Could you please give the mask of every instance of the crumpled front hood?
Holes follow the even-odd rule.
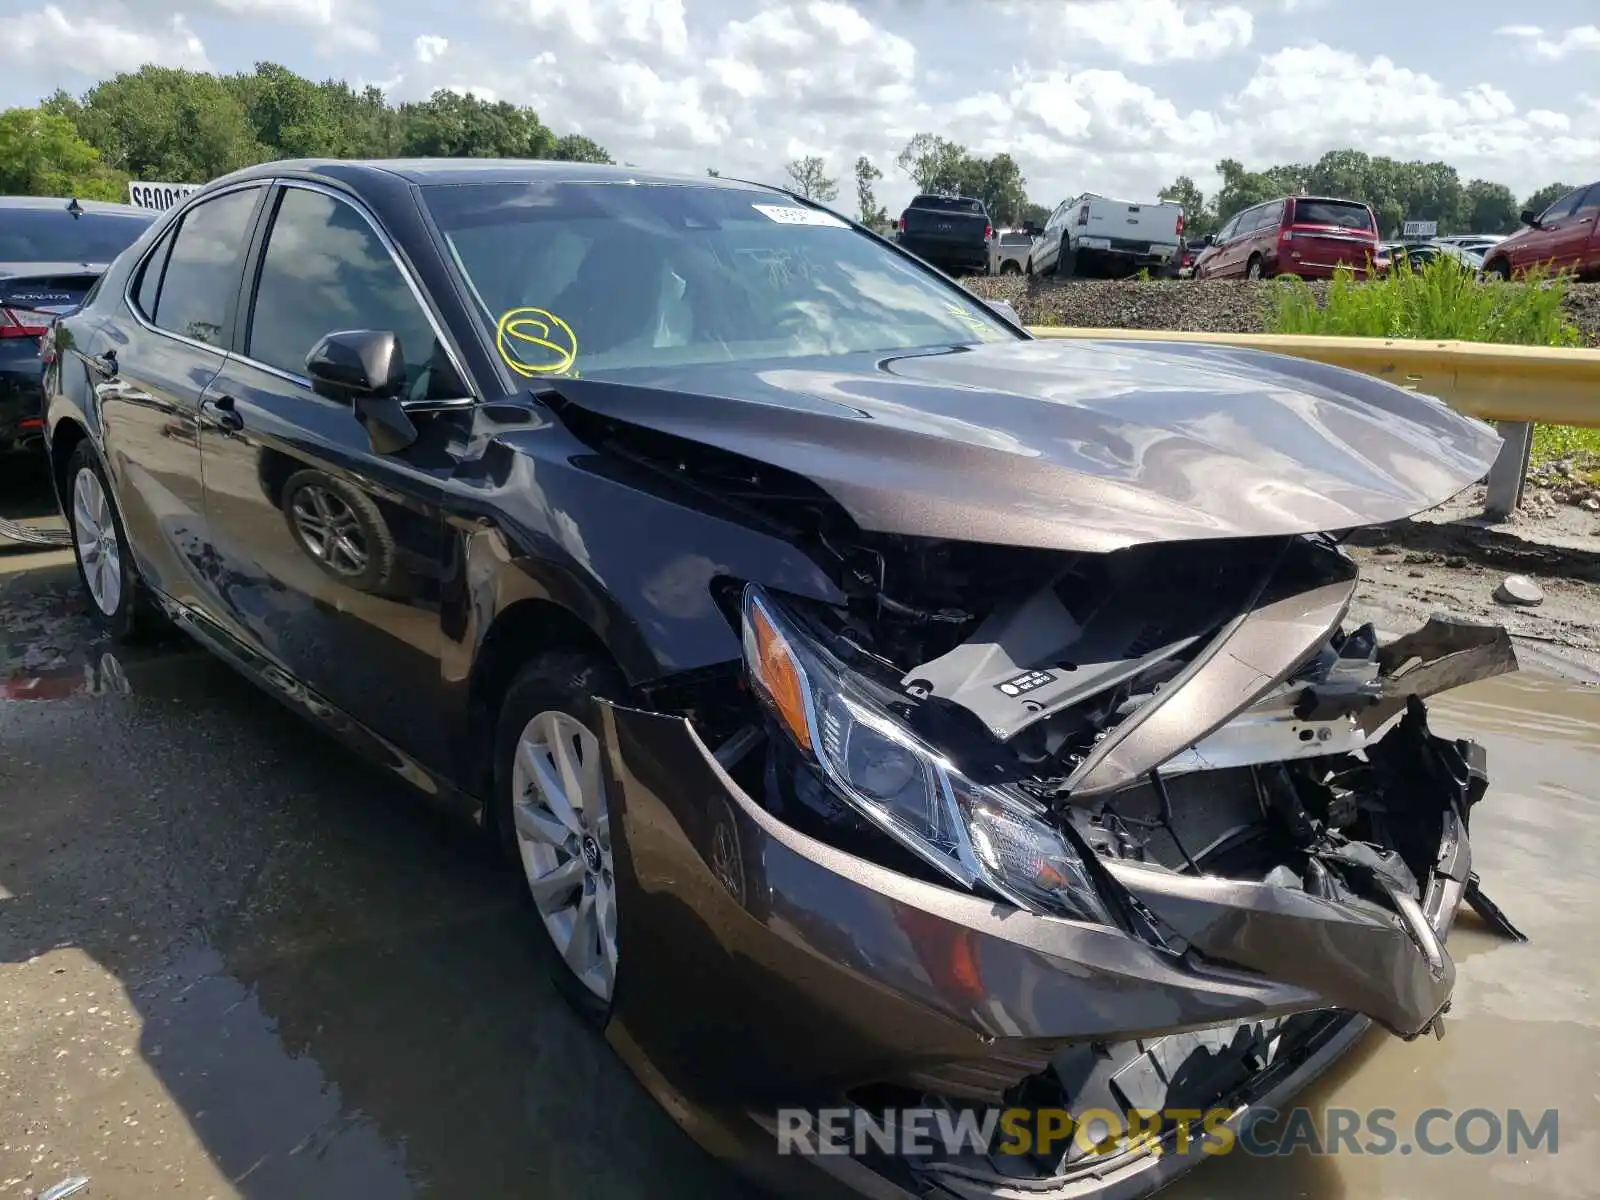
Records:
[[[1258,351],[1180,344],[1042,340],[903,354],[627,371],[554,383],[565,400],[602,415],[717,447],[805,476],[832,495],[864,530],[1102,553],[1139,543],[1329,531],[1399,520],[1443,501],[1484,476],[1500,445],[1490,427],[1429,398],[1354,372]]]

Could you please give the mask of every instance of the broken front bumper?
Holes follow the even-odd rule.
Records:
[[[1251,1105],[1279,1102],[1308,1083],[1357,1039],[1370,1016],[1404,1037],[1432,1028],[1448,1002],[1455,971],[1441,945],[1471,879],[1465,821],[1446,811],[1434,869],[1413,919],[1264,884],[1207,878],[1110,861],[1109,872],[1184,943],[1179,953],[1113,929],[1042,916],[909,877],[815,840],[779,821],[735,783],[684,719],[605,705],[602,722],[616,851],[621,969],[608,1037],[666,1108],[705,1145],[785,1189],[815,1196],[834,1185],[873,1195],[1004,1195],[999,1177],[959,1166],[879,1171],[852,1158],[777,1158],[772,1118],[779,1108],[830,1109],[876,1085],[968,1104],[1012,1104],[1021,1087],[1088,1045],[1117,1058],[1106,1096],[1136,1108],[1170,1093],[1163,1056],[1233,1025],[1254,1028],[1288,1014],[1321,1012],[1288,1061],[1265,1066],[1218,1094],[1244,1120]],[[1029,1179],[1029,1196],[1145,1196],[1192,1162],[1192,1156],[1145,1154]]]

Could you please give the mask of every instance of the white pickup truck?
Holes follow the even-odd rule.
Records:
[[[1142,269],[1164,271],[1179,252],[1184,228],[1183,206],[1169,200],[1148,204],[1106,198],[1090,193],[1061,203],[1052,214],[1034,254],[1034,272],[1042,274],[1086,274],[1131,275]]]

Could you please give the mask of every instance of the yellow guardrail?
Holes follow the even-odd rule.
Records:
[[[1232,334],[1040,326],[1028,328],[1036,337],[1144,341],[1174,341],[1266,350],[1356,370],[1440,398],[1462,413],[1489,420],[1600,427],[1600,350],[1517,346],[1446,340],[1419,340],[1263,334]]]

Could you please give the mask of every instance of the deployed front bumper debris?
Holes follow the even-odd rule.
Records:
[[[1302,869],[1238,878],[1096,853],[1107,883],[1142,919],[1125,929],[1044,916],[895,870],[803,833],[785,818],[783,772],[798,769],[772,746],[724,764],[682,718],[602,704],[602,733],[616,839],[623,970],[608,1036],[662,1101],[704,1142],[759,1167],[768,1182],[803,1193],[840,1185],[881,1196],[1139,1197],[1199,1160],[1202,1137],[1176,1155],[1170,1128],[1160,1147],[1089,1159],[1069,1146],[1047,1159],[979,1153],[870,1161],[771,1157],[777,1109],[926,1104],[963,1109],[1224,1108],[1235,1128],[1259,1105],[1280,1105],[1351,1047],[1372,1019],[1403,1039],[1441,1028],[1455,976],[1444,942],[1462,900],[1476,895],[1468,836],[1471,814],[1488,784],[1481,747],[1432,733],[1420,696],[1516,668],[1504,631],[1440,621],[1372,652],[1377,678],[1295,697],[1310,710],[1402,714],[1326,785],[1336,803],[1358,805],[1384,843],[1353,839],[1274,775],[1283,763],[1230,767],[1260,781],[1262,809],[1294,836]],[[1223,770],[1193,769],[1173,781],[1211,787],[1233,779]]]

